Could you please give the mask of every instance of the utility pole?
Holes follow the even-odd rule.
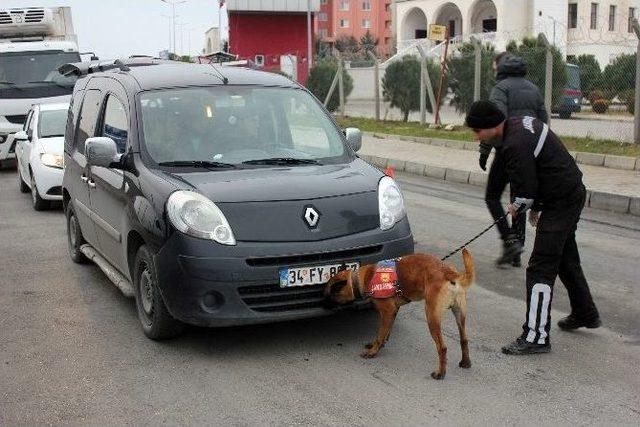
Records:
[[[311,0],[307,0],[307,56],[308,70],[310,74],[312,64],[312,41],[311,18]]]
[[[175,16],[176,18],[175,10],[175,6],[179,4],[185,3],[188,1],[186,0],[160,0],[163,2],[172,6],[172,16],[173,38],[173,53],[176,54],[176,27]]]

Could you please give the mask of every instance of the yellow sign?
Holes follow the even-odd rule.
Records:
[[[446,39],[447,27],[442,25],[431,24],[430,26],[429,24],[429,29],[428,38],[433,41],[443,41]]]

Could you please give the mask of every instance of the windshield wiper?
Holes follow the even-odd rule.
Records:
[[[61,83],[53,81],[48,81],[45,80],[41,81],[31,81],[27,82],[28,84],[45,83],[49,84],[53,84],[60,87],[67,88],[72,85],[70,85]]]
[[[242,162],[243,164],[258,165],[294,165],[309,164],[320,165],[321,163],[314,159],[305,159],[286,157],[273,157],[275,158],[270,158],[250,160]]]
[[[24,90],[23,88],[19,86],[15,83],[14,82],[4,81],[0,80],[0,84],[5,84],[12,87],[17,89],[20,90]]]
[[[196,167],[209,169],[230,168],[236,168],[236,165],[228,163],[208,161],[204,160],[181,160],[177,161],[173,161],[161,162],[157,164],[160,166],[187,167]]]

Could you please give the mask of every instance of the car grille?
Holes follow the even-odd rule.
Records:
[[[260,312],[283,312],[319,308],[323,306],[324,299],[323,294],[323,289],[324,285],[317,285],[287,288],[281,288],[279,284],[268,284],[253,286],[239,287],[238,292],[243,301],[250,309]]]
[[[14,124],[24,124],[26,120],[26,115],[8,115],[4,117],[6,117],[7,121]]]
[[[338,251],[319,253],[287,256],[256,258],[248,258],[246,261],[249,266],[255,267],[278,266],[286,266],[303,265],[321,262],[327,262],[332,261],[341,262],[346,259],[355,259],[361,257],[374,255],[380,253],[383,248],[382,244],[373,246]]]

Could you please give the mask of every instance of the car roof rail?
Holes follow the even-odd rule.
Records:
[[[58,70],[62,75],[66,76],[75,75],[79,77],[85,76],[89,74],[111,70],[128,71],[133,67],[156,65],[165,62],[153,57],[145,56],[133,56],[129,58],[110,60],[97,60],[85,62],[68,63],[60,66]]]

